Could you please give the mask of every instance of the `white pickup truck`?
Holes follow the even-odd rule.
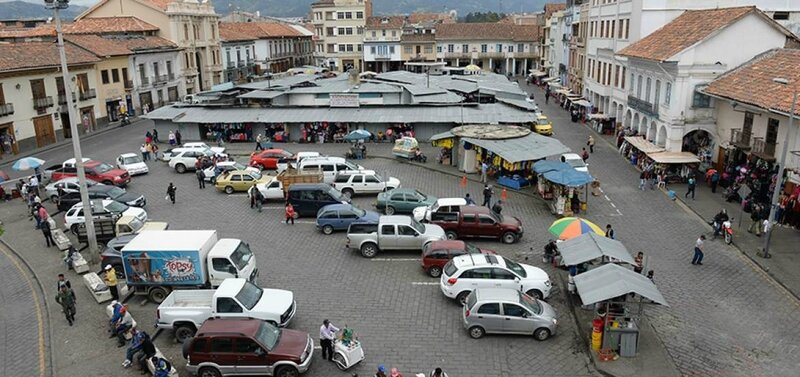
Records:
[[[255,318],[267,321],[274,325],[283,327],[289,324],[296,312],[296,305],[292,291],[273,289],[262,289],[244,279],[238,279],[230,278],[223,281],[221,285],[215,290],[175,290],[158,306],[156,327],[164,329],[173,329],[176,340],[180,342],[190,339],[207,319],[217,317]]]
[[[394,177],[389,177],[385,179],[372,170],[363,170],[361,171],[341,173],[336,176],[332,185],[338,190],[351,197],[355,194],[374,194],[394,189],[400,187],[400,181]]]

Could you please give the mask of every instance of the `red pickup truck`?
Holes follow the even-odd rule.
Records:
[[[100,161],[85,159],[84,166],[86,177],[94,181],[110,185],[123,186],[127,185],[130,181],[130,175],[126,170],[115,168],[111,165]],[[52,166],[44,170],[45,174],[49,176],[51,181],[55,182],[64,178],[77,176],[77,169],[75,165],[75,159],[69,159],[61,165]]]
[[[431,219],[430,223],[441,226],[445,231],[447,238],[451,240],[464,237],[498,238],[504,243],[510,244],[519,241],[523,234],[523,228],[521,222],[518,218],[506,215],[501,215],[493,212],[489,209],[481,206],[468,205],[458,207],[458,212],[436,212],[431,214]]]

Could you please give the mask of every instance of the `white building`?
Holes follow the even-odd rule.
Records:
[[[364,36],[364,53],[365,71],[383,72],[402,69],[401,38],[405,21],[405,16],[376,16],[367,18]]]
[[[717,135],[713,100],[703,93],[702,89],[721,74],[746,62],[754,56],[773,48],[782,48],[789,42],[798,42],[794,35],[755,7],[742,7],[686,11],[666,25],[620,51],[617,55],[620,59],[627,59],[627,79],[630,84],[627,90],[613,92],[612,103],[626,104],[624,120],[625,126],[645,135],[646,139],[673,152],[687,151],[692,153],[703,152],[708,156],[713,156],[720,141]],[[611,78],[615,81],[622,80],[620,76],[616,74]]]
[[[257,57],[255,50],[256,38],[239,32],[230,27],[226,27],[229,23],[220,22],[220,34],[221,46],[223,54],[223,74],[224,82],[242,83],[252,76],[256,75],[255,64]]]
[[[509,23],[454,23],[452,24],[442,24],[437,27],[435,32],[437,55],[437,59],[445,62],[454,67],[464,67],[471,64],[479,66],[484,70],[498,73],[520,75],[528,72],[535,64],[539,57],[538,26],[534,25],[517,25]]]
[[[238,23],[221,23],[220,28],[225,30],[229,37],[237,36],[236,39],[249,38],[253,40],[252,49],[243,48],[250,43],[241,41],[231,48],[231,60],[237,62],[242,61],[246,67],[248,60],[254,60],[253,74],[258,75],[265,73],[276,73],[283,72],[291,68],[313,63],[312,53],[313,55],[312,33],[300,26],[271,22],[240,22]],[[237,50],[238,46],[238,58],[236,54]]]
[[[371,0],[319,0],[311,4],[311,20],[313,24],[316,50],[314,54],[318,65],[327,66],[334,70],[343,71],[353,68],[360,71],[364,71],[363,60],[363,36],[367,18],[372,16],[372,5]]]

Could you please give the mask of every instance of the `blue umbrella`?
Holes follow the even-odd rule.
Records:
[[[13,164],[12,168],[17,171],[36,169],[43,165],[45,161],[38,158],[32,157],[25,157],[18,160]]]
[[[358,129],[351,132],[344,137],[345,140],[349,141],[353,141],[362,140],[370,138],[371,134],[371,133],[365,130],[361,129]]]

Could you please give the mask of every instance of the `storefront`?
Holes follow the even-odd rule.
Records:
[[[618,151],[635,166],[642,171],[647,171],[657,175],[663,175],[666,182],[684,182],[693,174],[698,172],[700,161],[695,155],[687,152],[668,152],[663,148],[659,147],[639,136],[624,136],[624,142]]]

